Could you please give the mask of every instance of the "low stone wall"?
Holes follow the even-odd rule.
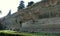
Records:
[[[42,32],[40,31],[49,32],[60,32],[60,17],[55,17],[53,18],[47,18],[38,20],[35,22],[30,21],[22,24],[22,26],[20,30],[20,31],[25,32]]]

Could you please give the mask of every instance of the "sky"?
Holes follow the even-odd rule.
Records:
[[[0,9],[2,13],[0,13],[0,18],[6,16],[9,12],[10,9],[12,14],[16,12],[17,10],[18,5],[19,6],[21,0],[0,0]],[[40,0],[23,0],[25,3],[24,2],[25,6],[29,3],[27,2],[34,1],[35,3],[40,1],[42,0]]]

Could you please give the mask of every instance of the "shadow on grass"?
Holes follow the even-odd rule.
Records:
[[[14,34],[2,33],[0,33],[0,36],[26,36],[26,35]]]

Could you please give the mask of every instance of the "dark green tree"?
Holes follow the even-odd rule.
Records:
[[[6,28],[3,24],[2,25],[0,21],[0,30],[4,30]]]
[[[1,13],[2,13],[1,9],[0,12]]]
[[[11,10],[9,10],[8,16],[11,16]]]
[[[30,3],[29,1],[27,7],[31,6],[31,5],[35,3],[32,1]]]
[[[25,8],[24,1],[21,1],[18,7],[18,11],[21,9]]]

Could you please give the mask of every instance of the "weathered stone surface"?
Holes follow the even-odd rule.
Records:
[[[7,16],[3,18],[1,21],[1,24],[2,24],[7,27],[6,28],[4,28],[9,30],[17,30],[17,31],[21,31],[22,30],[22,31],[31,31],[31,30],[33,31],[34,30],[38,28],[42,28],[43,29],[45,26],[46,28],[48,27],[51,28],[48,25],[52,26],[54,24],[54,27],[55,27],[55,25],[57,25],[56,28],[58,25],[60,25],[58,20],[60,20],[60,19],[58,19],[56,20],[56,18],[55,18],[55,21],[54,21],[50,19],[49,21],[49,18],[51,18],[54,19],[53,17],[59,17],[60,18],[60,1],[59,0],[55,0],[55,1],[54,0],[45,1],[45,2],[44,1],[39,2],[32,5],[31,7],[26,8],[19,11],[18,11],[10,16]],[[28,22],[28,21],[33,20],[31,22]],[[48,21],[47,21],[47,19],[44,18],[48,18]],[[29,25],[29,26],[26,26],[26,25]],[[38,21],[39,18],[40,20]],[[46,23],[45,21],[47,21]],[[57,21],[56,23],[55,21]],[[28,24],[26,22],[28,22]],[[22,30],[23,28],[24,30]],[[38,24],[37,21],[38,21]],[[38,26],[38,27],[35,26]],[[35,30],[38,31],[38,30]],[[35,22],[33,23],[33,22]],[[48,23],[48,22],[50,22]],[[39,30],[40,31],[40,29]],[[53,1],[54,1],[54,2]],[[41,19],[42,19],[42,20]],[[41,21],[40,21],[41,20]],[[51,20],[51,21],[50,20]],[[44,21],[44,22],[43,22]],[[51,21],[52,21],[52,22]],[[24,24],[23,24],[24,23]],[[52,25],[51,24],[52,24]],[[46,26],[47,26],[47,27]],[[59,27],[60,28],[60,27]],[[60,29],[59,30],[60,30]]]
[[[60,17],[53,17],[55,18],[50,18],[40,19],[35,22],[29,21],[25,23],[22,24],[22,26],[21,31],[28,32],[39,32],[43,31],[48,32],[60,32]]]

